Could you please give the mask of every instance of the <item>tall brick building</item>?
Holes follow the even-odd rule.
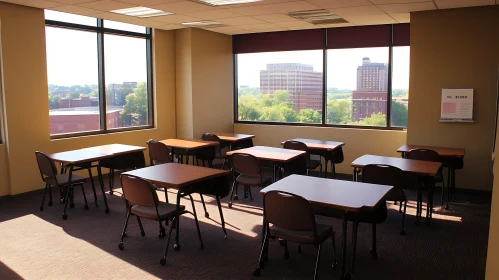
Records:
[[[384,63],[372,63],[368,57],[364,57],[362,60],[362,65],[357,67],[357,88],[352,94],[352,109],[354,121],[358,121],[364,118],[369,117],[373,114],[376,114],[380,112],[386,115],[387,109],[387,99],[388,93],[387,89],[388,81],[388,65]]]
[[[320,112],[322,112],[322,81],[323,73],[314,71],[313,66],[312,65],[297,63],[277,63],[273,64],[267,64],[266,69],[260,71],[260,89],[263,94],[271,94],[278,90],[286,90],[290,93],[289,101],[294,104],[294,109],[297,113],[302,109],[310,108]]]

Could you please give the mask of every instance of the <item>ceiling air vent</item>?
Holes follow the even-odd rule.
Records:
[[[187,22],[181,24],[187,27],[208,28],[224,27],[228,25],[221,23],[215,21],[205,20],[201,20],[203,21]]]
[[[336,15],[325,9],[319,9],[317,10],[313,10],[297,11],[288,13],[288,15],[297,19],[303,20],[312,24],[317,25],[329,25],[347,23],[349,22],[337,15]]]

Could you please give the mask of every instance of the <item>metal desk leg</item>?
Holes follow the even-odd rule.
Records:
[[[106,194],[106,193],[104,189],[104,184],[101,169],[100,162],[97,166],[98,175],[99,181],[101,188],[102,193],[105,206],[105,213],[109,213],[110,212],[107,201]]]
[[[181,246],[180,247],[179,238],[179,219],[180,213],[179,209],[180,205],[181,194],[180,189],[177,193],[176,210],[176,217],[175,226],[176,232],[174,248],[175,251],[179,251]]]
[[[68,205],[69,197],[71,193],[71,192],[72,174],[74,166],[75,165],[71,165],[70,168],[68,178],[68,182],[67,189],[66,193],[64,210],[62,216],[63,219],[66,220],[68,216],[66,213],[67,205]]]
[[[350,273],[346,273],[346,256],[347,236],[347,221],[346,212],[344,212],[342,218],[342,232],[343,230],[342,239],[342,262],[340,270],[340,275],[341,279],[350,279]]]

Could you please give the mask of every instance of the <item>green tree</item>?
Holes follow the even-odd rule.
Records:
[[[126,103],[124,106],[122,111],[120,112],[121,116],[126,116],[130,117],[131,121],[131,125],[145,125],[147,122],[148,109],[147,94],[147,88],[145,82],[140,82],[137,86],[132,93],[126,96]]]
[[[273,95],[273,105],[278,105],[283,103],[287,103],[289,98],[289,92],[286,90],[276,90]]]
[[[286,117],[284,115],[282,111],[282,108],[277,106],[271,106],[273,107],[268,107],[262,108],[262,113],[259,119],[259,121],[278,122],[284,122],[286,121]]]
[[[404,104],[397,102],[392,101],[391,109],[392,121],[391,125],[394,126],[403,127],[407,127],[408,114],[408,110],[406,106]]]
[[[386,115],[380,112],[376,114],[373,114],[369,117],[363,119],[359,121],[359,125],[370,126],[382,126],[380,127],[386,126]]]
[[[239,98],[238,102],[239,104],[238,108],[239,120],[252,121],[256,121],[260,118],[261,114],[259,107],[258,109],[257,98],[253,95],[246,95],[244,96]]]
[[[288,122],[296,122],[297,120],[297,116],[295,110],[288,106],[289,103],[287,101],[286,104],[283,104],[279,105],[279,109],[284,117],[285,121]]]
[[[91,97],[97,97],[99,96],[98,89],[96,88],[92,90],[89,95]]]
[[[311,109],[307,108],[309,109],[304,109],[300,110],[298,115],[297,118],[298,122],[307,123],[321,123],[322,118],[318,111]]]
[[[54,95],[49,92],[48,96],[49,106],[50,109],[58,109],[59,107],[59,102],[61,99],[61,97]]]
[[[327,123],[332,124],[347,124],[351,122],[352,108],[351,101],[345,100],[333,100],[327,102]]]
[[[80,93],[78,92],[71,92],[69,96],[71,100],[72,99],[76,99],[80,97]]]

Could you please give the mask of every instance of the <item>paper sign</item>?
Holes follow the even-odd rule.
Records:
[[[473,89],[442,89],[441,112],[441,121],[473,121]]]

